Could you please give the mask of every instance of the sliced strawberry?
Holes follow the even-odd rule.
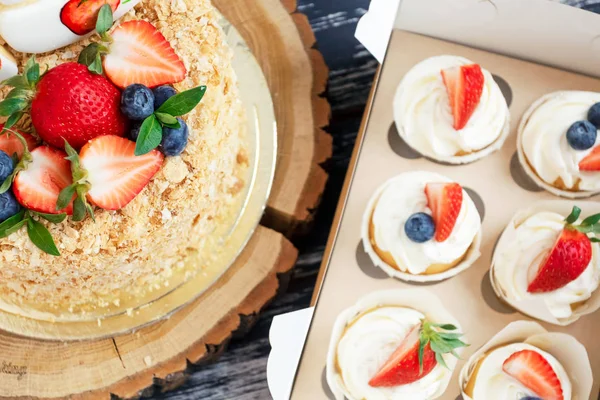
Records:
[[[9,132],[4,132],[6,133],[0,135],[0,150],[11,156],[15,153],[20,160],[22,156],[24,151],[23,145],[17,137]],[[27,143],[28,149],[31,151],[38,146],[38,141],[31,135],[17,130],[13,128],[10,130],[14,130],[20,134],[24,138]],[[3,124],[0,124],[0,133],[4,126]]]
[[[466,65],[448,68],[441,71],[441,74],[448,93],[450,105],[454,120],[454,130],[462,130],[468,122],[478,105],[483,91],[484,81],[484,76],[480,66],[477,64]]]
[[[60,150],[46,146],[42,146],[35,149],[31,152],[32,162],[26,170],[22,171],[17,174],[13,183],[13,191],[18,202],[24,207],[33,211],[49,214],[57,214],[66,213],[72,216],[73,209],[73,205],[72,201],[65,210],[57,211],[56,206],[59,194],[63,189],[72,184],[71,166],[69,161],[64,158],[68,155]]]
[[[401,342],[399,347],[388,359],[376,374],[369,380],[369,385],[373,387],[390,387],[413,383],[427,375],[437,366],[439,360],[444,367],[443,354],[450,353],[455,354],[454,349],[466,346],[459,338],[462,334],[456,333],[444,337],[436,328],[440,326],[423,320],[421,324],[415,325]],[[450,330],[456,330],[453,325],[442,325],[439,329]],[[423,353],[422,364],[419,360],[419,347],[423,345]],[[433,350],[430,344],[432,340],[437,346],[437,350]]]
[[[163,164],[164,156],[156,149],[143,156],[135,156],[135,143],[127,139],[115,136],[103,136],[91,140],[81,149],[80,156],[81,167],[89,172],[88,178],[91,188],[87,194],[87,198],[92,204],[107,210],[117,210],[123,208],[137,196],[147,185]]]
[[[151,88],[166,84],[170,84],[182,81],[185,77],[187,72],[183,63],[163,35],[151,24],[145,21],[129,21],[120,25],[112,34],[113,42],[110,46],[110,52],[104,59],[103,65],[106,75],[117,87],[124,88],[135,83],[143,84]]]
[[[536,395],[545,400],[564,400],[563,392],[561,386],[560,380],[552,367],[544,357],[536,351],[528,350],[523,350],[513,354],[503,362],[503,371],[537,394]]]
[[[584,171],[600,171],[600,146],[597,146],[584,158],[580,161],[579,166],[579,170]]]
[[[77,35],[85,35],[91,32],[95,29],[97,19],[100,8],[105,4],[109,4],[114,13],[120,4],[120,0],[69,0],[62,9],[60,15],[61,22],[74,33]]]
[[[553,291],[563,287],[580,276],[585,270],[591,261],[592,253],[592,249],[590,239],[584,233],[580,232],[572,227],[567,226],[560,234],[557,239],[552,248],[540,265],[535,277],[529,284],[527,291],[533,293]]]
[[[441,242],[446,241],[451,234],[455,225],[462,206],[463,196],[463,191],[461,186],[457,183],[430,183],[426,185],[425,191],[428,202],[428,206],[432,212],[432,216],[436,225],[435,240]]]

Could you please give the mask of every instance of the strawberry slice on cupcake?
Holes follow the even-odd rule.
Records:
[[[485,79],[481,67],[477,64],[471,64],[448,68],[441,71],[444,84],[447,90],[451,109],[454,120],[454,129],[458,131],[465,127],[478,106],[483,92],[484,82]]]

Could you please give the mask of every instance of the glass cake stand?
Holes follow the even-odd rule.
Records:
[[[151,292],[147,296],[128,299],[119,298],[119,305],[105,308],[100,311],[90,311],[83,314],[49,312],[35,305],[27,317],[0,309],[0,329],[19,335],[48,340],[87,340],[113,336],[130,331],[169,316],[197,298],[215,283],[234,262],[252,236],[262,216],[273,183],[277,151],[277,130],[272,98],[264,75],[256,59],[240,34],[223,16],[220,21],[234,55],[233,66],[238,78],[238,83],[248,119],[248,144],[250,156],[250,165],[246,187],[235,213],[221,231],[215,235],[207,249],[197,254],[191,254],[184,267],[169,279],[169,285]]]

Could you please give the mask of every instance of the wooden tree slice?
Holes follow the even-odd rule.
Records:
[[[0,399],[49,399],[66,398],[81,399],[136,398],[172,389],[184,382],[187,376],[189,363],[197,364],[213,360],[222,353],[233,334],[244,334],[252,326],[261,310],[286,284],[291,270],[297,258],[297,250],[282,234],[260,225],[249,243],[235,263],[218,282],[199,298],[167,319],[123,336],[93,341],[64,343],[34,340],[0,332]],[[296,233],[310,221],[312,209],[316,208],[327,178],[320,166],[331,154],[331,138],[321,129],[328,124],[329,106],[319,95],[325,90],[327,71],[321,55],[313,49],[314,39],[306,19],[297,14],[289,15],[295,8],[295,1],[281,0],[214,0],[223,15],[238,29],[257,57],[267,78],[276,107],[279,133],[278,170],[265,222],[283,232]]]
[[[295,12],[296,2],[292,0],[284,0],[282,8],[278,0],[213,0],[214,4],[238,30],[247,42],[265,73],[274,101],[279,132],[278,137],[279,155],[273,190],[269,202],[264,224],[288,235],[302,233],[311,222],[327,180],[327,175],[320,165],[331,157],[332,138],[322,129],[329,124],[330,108],[326,100],[320,97],[325,92],[328,70],[320,53],[313,49],[316,40],[306,16]]]

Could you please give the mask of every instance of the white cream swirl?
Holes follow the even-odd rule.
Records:
[[[443,383],[452,372],[438,365],[427,375],[413,383],[391,387],[372,387],[367,383],[379,370],[393,353],[400,345],[411,329],[425,318],[423,314],[413,309],[402,307],[385,306],[377,308],[360,316],[348,326],[337,345],[337,359],[341,377],[348,393],[352,395],[353,400],[399,400],[403,399],[420,400],[427,400],[436,398],[444,388]]]
[[[481,99],[475,111],[464,128],[458,131],[453,128],[453,120],[446,88],[441,75],[442,69],[474,63],[466,58],[444,55],[427,59],[414,66],[404,77],[397,90],[394,101],[394,116],[398,130],[408,144],[425,156],[444,159],[462,154],[476,152],[488,147],[506,133],[508,128],[509,112],[505,98],[490,72],[482,68],[485,80]]]
[[[374,229],[374,239],[378,248],[391,254],[394,260],[401,271],[413,274],[422,274],[433,264],[449,264],[462,257],[471,245],[481,226],[481,219],[474,203],[464,190],[462,206],[454,228],[449,238],[443,242],[438,242],[433,239],[424,243],[417,243],[408,238],[403,227],[408,219],[413,213],[423,212],[431,214],[431,210],[427,206],[427,198],[425,192],[425,188],[428,183],[452,182],[450,179],[439,174],[421,171],[416,171],[402,174],[388,181],[377,201],[372,217],[372,222]]]
[[[579,162],[589,154],[594,147],[600,145],[600,135],[598,135],[595,146],[588,150],[575,150],[568,143],[566,136],[568,129],[574,122],[587,119],[587,114],[591,106],[600,101],[600,93],[579,91],[563,91],[549,94],[540,99],[527,111],[519,128],[520,144],[528,162],[540,179],[553,186],[556,181],[560,178],[567,189],[575,189],[577,182],[579,191],[600,191],[600,172],[579,171]]]
[[[592,258],[586,270],[576,279],[560,289],[545,293],[528,293],[527,288],[529,283],[535,276],[545,256],[551,249],[564,226],[564,216],[553,212],[539,212],[525,219],[515,230],[514,238],[497,250],[494,256],[494,278],[508,298],[513,300],[542,299],[553,316],[557,318],[569,318],[573,313],[572,305],[588,300],[600,284],[600,261],[599,254],[600,246],[596,243],[592,243]]]
[[[523,343],[514,343],[496,349],[490,352],[481,363],[480,367],[476,376],[472,399],[475,400],[518,400],[526,396],[536,396],[536,394],[522,384],[517,380],[502,371],[503,362],[516,352],[524,350],[531,350],[540,354],[552,367],[559,379],[563,392],[564,400],[571,400],[572,394],[572,387],[569,377],[564,368],[554,356],[531,345]]]

